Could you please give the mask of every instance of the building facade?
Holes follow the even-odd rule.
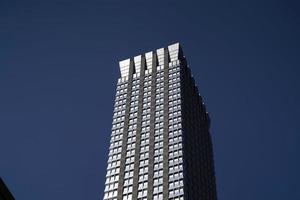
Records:
[[[115,102],[108,162],[104,195],[104,200],[213,200],[217,200],[213,158],[212,143],[209,131],[210,120],[179,43],[128,59],[119,62],[121,75],[118,79]]]

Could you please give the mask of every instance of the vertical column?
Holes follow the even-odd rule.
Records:
[[[155,98],[156,82],[157,62],[157,56],[155,52],[153,52],[152,57],[152,71],[151,90],[151,99],[150,127],[149,146],[149,160],[148,179],[148,195],[147,199],[149,200],[153,200],[153,189],[154,169],[154,144],[155,124]]]
[[[133,61],[131,58],[130,61],[128,76],[128,83],[125,111],[124,127],[122,144],[121,157],[120,168],[120,172],[118,184],[117,200],[122,200],[123,191],[123,187],[125,171],[125,165],[126,155],[127,143],[128,131],[129,125],[130,105],[131,100],[132,82],[132,77],[134,69]]]
[[[163,200],[168,200],[169,194],[169,55],[168,50],[166,47],[164,50],[164,101],[163,105],[164,109],[163,124]]]
[[[133,183],[133,188],[132,199],[138,199],[139,171],[140,150],[141,142],[141,137],[142,121],[143,101],[144,85],[145,65],[145,57],[143,56],[142,55],[141,60],[140,72],[136,72],[139,73],[140,73],[140,82],[139,89],[138,104],[137,119],[136,138],[135,157],[134,164]]]

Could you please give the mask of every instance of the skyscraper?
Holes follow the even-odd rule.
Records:
[[[209,132],[210,120],[179,43],[172,45],[128,59],[119,62],[121,75],[118,80],[116,94],[113,118],[112,129],[105,187],[104,200],[177,200],[217,200],[213,160],[213,155],[211,137]]]

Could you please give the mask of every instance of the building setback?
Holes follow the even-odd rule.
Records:
[[[213,154],[211,137],[209,132],[210,120],[179,43],[128,59],[119,62],[121,75],[118,79],[115,102],[108,162],[104,195],[104,200],[185,200],[217,200],[213,158]]]

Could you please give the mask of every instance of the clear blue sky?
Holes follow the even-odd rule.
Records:
[[[181,43],[212,120],[212,127],[218,195],[221,200],[267,200],[300,199],[300,158],[300,125],[299,121],[300,109],[300,60],[300,27],[299,6],[297,1],[276,0],[222,1],[99,1],[56,1],[24,1],[0,0],[0,174],[18,200],[38,200],[68,199],[77,200],[100,200],[103,196],[105,171],[108,151],[116,82],[119,75],[118,61],[177,42]]]

